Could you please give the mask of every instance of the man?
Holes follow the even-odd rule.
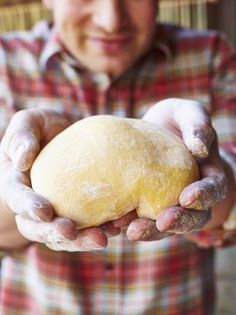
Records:
[[[234,183],[232,168],[234,163],[235,120],[235,80],[236,62],[232,51],[216,33],[199,33],[172,26],[156,25],[157,0],[44,0],[44,4],[53,11],[54,25],[41,24],[29,33],[2,36],[0,40],[1,110],[1,123],[2,133],[6,131],[1,143],[1,202],[0,245],[3,251],[1,289],[1,314],[31,314],[35,315],[62,314],[192,314],[213,314],[214,307],[213,266],[213,248],[203,249],[199,247],[218,246],[228,242],[230,237],[213,239],[215,228],[221,228],[227,219],[233,215]],[[29,169],[40,149],[56,135],[74,121],[90,115],[105,114],[142,118],[165,127],[182,137],[189,149],[199,162],[202,179],[185,188],[180,197],[180,205],[163,211],[155,222],[144,218],[137,218],[135,211],[119,219],[100,226],[77,231],[73,222],[66,218],[54,217],[52,205],[30,189]],[[222,152],[220,156],[216,137],[206,110],[212,115],[219,137]],[[202,228],[204,232],[188,233]]]

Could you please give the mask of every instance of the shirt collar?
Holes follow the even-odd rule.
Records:
[[[38,26],[34,31],[43,34],[44,38],[46,37],[46,43],[41,53],[39,61],[39,65],[41,70],[46,70],[48,64],[51,59],[57,55],[61,55],[64,60],[70,65],[79,69],[84,69],[83,65],[80,64],[80,62],[67,53],[65,49],[59,40],[56,30],[53,26],[47,23],[47,26],[44,22],[44,24]],[[165,28],[162,24],[158,24],[157,27],[156,35],[154,40],[154,44],[151,49],[154,49],[162,52],[168,61],[174,56],[171,49],[170,38],[166,32],[165,33]]]
[[[47,25],[43,24],[44,25],[37,25],[35,29],[34,28],[34,33],[38,33],[40,37],[44,39],[45,40],[45,44],[39,57],[39,66],[42,71],[46,70],[48,63],[52,57],[53,58],[56,55],[60,54],[62,50],[62,48],[59,42],[54,28],[48,24]]]
[[[173,33],[169,33],[168,30],[168,25],[166,24],[158,23],[156,29],[156,33],[154,41],[154,49],[155,49],[162,52],[168,62],[169,61],[173,58],[174,53],[173,50],[173,46],[172,39]]]

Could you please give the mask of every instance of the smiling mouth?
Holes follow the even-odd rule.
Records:
[[[125,48],[130,42],[130,37],[115,37],[111,38],[95,37],[89,37],[89,39],[96,47],[101,49],[107,52],[116,52],[120,50]]]

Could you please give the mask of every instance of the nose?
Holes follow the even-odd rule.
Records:
[[[98,27],[102,29],[106,32],[109,33],[113,33],[119,31],[122,27],[123,24],[126,19],[126,14],[124,6],[121,5],[122,1],[118,0],[104,0],[100,1],[99,6],[96,11],[93,15],[93,23]]]

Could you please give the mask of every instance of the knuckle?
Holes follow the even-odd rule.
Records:
[[[225,197],[227,193],[227,180],[224,174],[220,174],[218,175],[214,175],[206,177],[201,180],[196,182],[188,187],[190,188],[184,190],[180,197],[180,202],[184,203],[188,200],[192,200],[192,203],[186,204],[186,208],[202,210],[206,209],[210,207]]]
[[[30,222],[26,224],[25,220],[22,216],[18,215],[15,216],[15,220],[17,227],[18,231],[27,239],[31,241],[38,241],[37,239],[33,238],[30,232],[30,227],[31,229]]]
[[[205,180],[205,184],[201,190],[202,192],[202,200],[206,200],[206,206],[209,202],[209,204],[214,204],[219,201],[226,196],[227,190],[227,182],[226,178],[224,174],[220,174],[222,175],[214,175],[209,177]]]
[[[198,230],[202,228],[211,218],[211,210],[203,210],[199,211],[197,210],[193,212],[194,223],[192,227],[192,230]]]
[[[202,123],[198,125],[193,131],[193,135],[201,140],[203,140],[209,137],[207,136],[212,132],[211,129],[211,128],[207,122],[200,122]]]
[[[9,209],[15,213],[17,213],[25,216],[31,219],[30,212],[31,211],[34,203],[34,199],[30,188],[24,185],[15,184],[11,184],[6,190],[7,191],[3,192],[1,196],[3,201]]]
[[[53,230],[49,230],[51,231],[47,233],[43,232],[42,235],[42,237],[45,238],[45,242],[48,243],[56,244],[58,245],[66,242],[66,240],[64,236],[59,233],[54,229],[51,229]],[[44,235],[45,234],[47,235]]]
[[[186,211],[174,224],[168,231],[169,232],[179,234],[187,233],[201,229],[210,219],[211,218],[211,214],[210,210],[186,210]]]

